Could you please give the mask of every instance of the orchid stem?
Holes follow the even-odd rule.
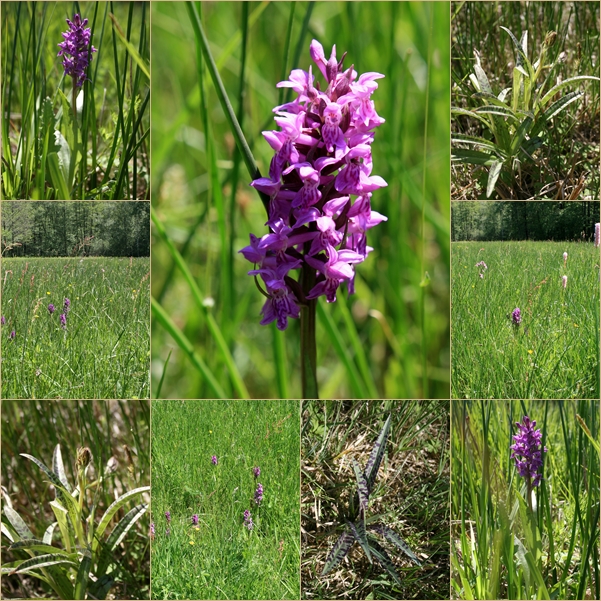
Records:
[[[302,399],[315,399],[319,398],[316,374],[316,341],[315,337],[316,327],[316,307],[317,299],[307,301],[307,304],[301,307],[300,323],[301,331],[301,365]],[[301,279],[303,290],[306,294],[315,286],[315,270],[304,262],[301,273]]]

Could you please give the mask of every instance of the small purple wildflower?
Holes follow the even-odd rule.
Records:
[[[62,63],[65,74],[73,77],[74,87],[81,87],[86,79],[86,70],[89,64],[92,60],[92,54],[98,50],[90,45],[91,37],[91,31],[89,27],[84,27],[88,24],[88,19],[81,20],[79,14],[75,14],[72,21],[68,19],[65,20],[69,26],[69,31],[61,33],[65,40],[57,45],[61,48],[56,56],[64,58]]]
[[[512,315],[512,321],[515,327],[518,327],[522,320],[521,313],[520,309],[516,307],[513,311],[511,315]]]
[[[16,333],[15,330],[12,330],[9,336],[11,338],[9,339],[14,339],[16,337]]]
[[[484,261],[480,261],[474,266],[478,267],[482,267],[485,270],[489,269]]]
[[[66,316],[63,312],[60,316],[60,321],[61,327],[65,330],[66,330],[67,322]]]
[[[259,477],[261,473],[261,470],[259,466],[253,468],[253,474],[255,478],[255,479]]]
[[[252,518],[251,513],[248,509],[244,511],[244,524],[250,532],[254,527],[254,524]]]
[[[261,483],[259,483],[255,492],[254,502],[259,506],[263,499],[263,487]]]
[[[48,310],[51,315],[55,312],[55,307],[51,302],[48,306]]]
[[[171,522],[171,516],[170,511],[166,511],[165,513],[165,517],[167,521],[168,524],[172,523]]]
[[[199,522],[199,516],[196,514],[195,513],[192,517],[192,524],[193,526],[197,526]]]
[[[69,312],[70,308],[70,300],[69,298],[65,298],[64,301],[64,313],[66,314]]]
[[[6,320],[5,316],[1,316],[0,319],[0,323],[1,325],[5,325],[6,321]]]
[[[373,163],[371,146],[375,135],[373,130],[385,122],[376,112],[371,96],[378,87],[377,80],[385,76],[372,71],[359,75],[353,67],[343,70],[344,55],[337,61],[335,45],[327,60],[322,45],[314,39],[310,45],[310,56],[326,81],[322,91],[311,70],[292,69],[288,80],[277,83],[278,88],[291,88],[298,95],[294,101],[275,108],[275,121],[280,130],[262,132],[274,152],[268,176],[256,179],[250,185],[270,197],[267,224],[270,232],[259,238],[250,233],[250,245],[238,251],[256,267],[248,275],[261,277],[267,299],[261,311],[261,326],[275,321],[279,330],[287,329],[288,318],[299,318],[301,303],[325,295],[328,302],[335,302],[338,287],[345,282],[349,294],[354,293],[355,265],[364,262],[372,248],[366,244],[367,231],[388,218],[370,209],[372,193],[388,184],[380,177],[372,174]],[[291,278],[291,271],[303,268],[315,271],[316,281],[310,290],[302,290],[299,280]]]
[[[217,465],[218,464],[218,460],[216,455],[213,455],[211,459],[211,460],[213,464],[213,465]]]
[[[518,434],[513,436],[515,443],[509,447],[512,451],[511,458],[515,459],[516,468],[520,476],[525,478],[535,487],[539,485],[542,477],[540,471],[543,465],[542,452],[547,452],[547,447],[541,448],[542,433],[540,429],[535,429],[536,421],[532,420],[527,416],[523,416],[522,423],[515,422],[519,430]]]

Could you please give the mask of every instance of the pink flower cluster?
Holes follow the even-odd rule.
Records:
[[[387,218],[371,209],[371,193],[388,184],[380,177],[372,174],[372,154],[373,130],[385,121],[376,113],[371,96],[378,86],[376,80],[385,76],[374,71],[358,75],[354,68],[343,69],[344,56],[337,62],[335,45],[328,60],[321,44],[314,39],[310,46],[311,57],[326,80],[328,86],[322,91],[311,70],[293,69],[288,80],[278,83],[277,87],[291,88],[298,95],[294,101],[275,108],[275,121],[281,130],[262,132],[275,153],[270,165],[269,176],[254,180],[251,185],[270,197],[268,226],[271,232],[260,238],[250,234],[250,245],[239,251],[256,267],[248,273],[262,278],[267,299],[262,310],[262,325],[275,321],[280,330],[286,329],[289,317],[299,318],[300,304],[324,295],[329,303],[335,301],[338,288],[344,281],[350,294],[354,292],[355,265],[364,261],[371,250],[366,241],[366,231]],[[289,274],[307,264],[316,274],[315,286],[306,292]]]

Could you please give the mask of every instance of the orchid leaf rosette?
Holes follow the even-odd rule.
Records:
[[[256,178],[250,185],[269,196],[267,225],[270,231],[260,238],[250,234],[250,245],[239,251],[256,267],[248,273],[255,277],[260,289],[267,299],[262,309],[262,326],[275,321],[280,331],[287,328],[289,318],[299,318],[301,305],[325,295],[327,302],[334,302],[340,285],[345,283],[349,294],[354,292],[355,266],[364,261],[373,249],[367,245],[366,232],[387,218],[371,209],[371,193],[388,184],[380,177],[372,174],[372,145],[375,129],[385,121],[377,114],[371,97],[382,74],[369,71],[359,76],[352,66],[343,70],[344,54],[338,62],[335,45],[328,60],[321,44],[314,39],[310,46],[311,57],[326,81],[325,92],[315,78],[311,66],[308,72],[298,69],[292,70],[288,80],[278,83],[276,87],[291,88],[297,95],[296,99],[273,109],[279,130],[262,133],[275,152],[270,164],[269,177]],[[299,270],[311,273],[310,279],[292,277]]]

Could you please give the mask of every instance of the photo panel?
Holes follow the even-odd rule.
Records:
[[[2,120],[2,161],[0,169],[0,196],[5,199],[56,200],[147,200],[150,196],[150,159],[149,154],[150,102],[150,1],[108,2],[21,2],[2,3]]]
[[[599,400],[573,400],[453,400],[451,407],[451,569],[452,599],[599,599]]]
[[[452,3],[452,84],[451,91],[452,185],[452,200],[596,200],[600,199],[599,108],[599,42],[600,6],[598,2],[511,2],[468,1]]]
[[[449,379],[449,4],[444,2],[336,2],[247,4],[243,2],[203,3],[199,9],[193,4],[152,2],[153,79],[152,156],[154,226],[153,253],[153,397],[178,398],[449,398]]]
[[[599,398],[599,327],[600,299],[599,202],[476,201],[452,203],[452,299],[451,303],[452,339],[452,398],[538,399],[553,398]]]
[[[152,599],[299,599],[299,492],[300,472],[299,459],[300,405],[298,401],[234,400],[160,400],[152,402],[152,463],[153,503],[151,528],[152,548]]]
[[[2,443],[1,466],[2,496],[2,597],[26,599],[149,599],[150,589],[149,509],[150,497],[150,401],[91,401],[71,400],[49,401],[29,400],[13,401],[3,400],[1,426]]]
[[[104,399],[149,398],[150,342],[150,203],[146,201],[103,202],[89,201],[3,201],[1,205],[2,274],[0,308],[1,358],[1,399],[67,398]]]
[[[303,401],[301,451],[302,480],[301,489],[302,599],[449,599],[449,400],[419,401]]]

